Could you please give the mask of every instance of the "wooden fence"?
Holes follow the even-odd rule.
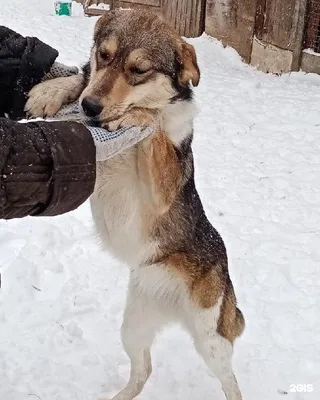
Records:
[[[199,36],[204,32],[220,40],[224,44],[235,48],[246,62],[251,64],[266,72],[278,73],[301,70],[320,73],[320,0],[75,0],[80,2],[95,3],[108,3],[113,8],[119,7],[128,8],[147,8],[160,13],[171,23],[182,36],[191,37]]]
[[[89,5],[101,3],[109,4],[111,8],[116,8],[120,7],[125,8],[145,8],[161,14],[170,22],[181,35],[188,37],[195,37],[201,35],[204,29],[205,19],[205,6],[206,0],[74,0],[81,3]],[[92,9],[89,9],[88,15],[93,15]],[[96,14],[101,14],[100,10],[97,9]]]

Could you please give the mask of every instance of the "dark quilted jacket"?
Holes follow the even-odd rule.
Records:
[[[35,216],[55,216],[73,210],[83,203],[91,194],[94,188],[96,168],[96,150],[91,134],[83,125],[75,122],[46,122],[18,123],[5,119],[0,119],[0,218],[5,219],[24,217],[28,215]]]
[[[0,25],[0,117],[3,117],[7,114],[11,119],[20,119],[24,117],[24,108],[28,93],[35,84],[39,83],[51,67],[58,55],[57,51],[34,37],[24,37],[8,28]]]

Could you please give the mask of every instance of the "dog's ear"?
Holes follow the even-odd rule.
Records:
[[[115,17],[116,11],[114,10],[110,11],[108,11],[103,13],[103,14],[98,20],[95,25],[94,32],[94,39],[95,41],[98,35],[99,37],[99,35],[105,26]]]
[[[200,79],[200,71],[198,66],[196,53],[194,47],[190,44],[183,42],[182,47],[179,53],[179,62],[182,68],[181,70],[179,79],[181,84],[187,86],[191,80],[193,87],[198,86]]]

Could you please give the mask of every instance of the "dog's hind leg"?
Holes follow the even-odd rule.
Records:
[[[232,369],[232,364],[233,344],[227,339],[220,335],[217,331],[217,326],[220,308],[220,304],[216,304],[215,306],[209,309],[198,309],[196,312],[192,313],[188,328],[194,339],[194,343],[197,351],[202,357],[209,368],[215,376],[219,379],[227,400],[241,400],[242,398],[238,384]]]
[[[131,363],[131,370],[129,382],[125,388],[111,400],[131,400],[140,394],[152,371],[151,356],[150,350],[155,336],[165,322],[160,312],[158,312],[154,302],[136,287],[130,284],[122,329],[122,340],[124,348],[130,359]],[[100,400],[106,400],[111,398],[105,394],[101,394],[99,397]]]

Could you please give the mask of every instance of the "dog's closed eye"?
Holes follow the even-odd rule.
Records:
[[[133,74],[142,75],[150,71],[152,69],[149,67],[144,68],[136,66],[132,66],[131,68],[130,66],[130,72]]]

